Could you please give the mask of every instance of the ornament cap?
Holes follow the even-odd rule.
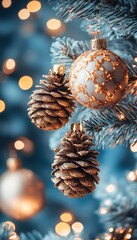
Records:
[[[20,159],[13,157],[9,157],[7,160],[7,166],[10,171],[15,171],[19,169],[21,169],[22,166],[21,163]]]
[[[56,64],[53,66],[53,72],[57,74],[64,75],[65,75],[66,71],[66,67],[64,65]]]
[[[91,42],[91,49],[93,50],[106,49],[107,45],[107,43],[106,39],[105,39],[101,38],[103,39],[92,39]]]

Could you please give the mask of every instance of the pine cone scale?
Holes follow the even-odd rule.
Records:
[[[42,129],[45,130],[56,130],[60,128],[66,124],[69,120],[69,118],[71,115],[74,109],[74,99],[68,87],[67,86],[68,80],[66,77],[65,79],[63,75],[56,74],[52,72],[51,75],[47,75],[45,80],[41,80],[39,85],[37,87],[40,89],[33,91],[33,92],[30,98],[28,111],[28,115],[31,119],[32,123],[34,123],[37,127]]]
[[[99,167],[98,169],[99,164],[97,160],[96,160],[98,152],[90,149],[92,145],[92,138],[87,136],[84,131],[73,131],[66,133],[66,137],[62,138],[62,142],[59,148],[54,150],[56,154],[55,159],[52,165],[52,169],[53,169],[52,173],[54,185],[62,192],[67,196],[73,198],[82,197],[91,192],[94,191],[99,181],[98,172],[99,174]]]

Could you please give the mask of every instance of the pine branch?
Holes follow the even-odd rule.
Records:
[[[90,119],[87,121],[85,121],[85,127],[90,134],[94,137],[95,143],[97,148],[101,148],[102,147],[104,149],[109,147],[113,148],[120,144],[126,146],[132,141],[136,138],[137,132],[137,106],[135,105],[121,103],[121,104],[113,108],[108,108],[101,111],[99,110],[95,110],[91,111]]]
[[[26,233],[28,234],[21,233],[20,238],[20,240],[43,240],[43,236],[38,232],[34,230],[32,233]]]
[[[12,226],[8,226],[10,225],[6,223],[1,223],[0,226],[0,240],[7,240],[15,233],[13,227]]]
[[[62,16],[60,17],[66,18],[66,22],[71,21],[74,19],[83,18],[91,19],[93,16],[93,15],[97,14],[98,10],[98,4],[101,2],[102,7],[112,7],[118,11],[120,12],[126,11],[124,12],[132,14],[135,13],[136,15],[137,4],[136,0],[109,0],[105,1],[93,0],[63,0],[49,0],[49,2],[53,8],[57,13],[58,16]]]
[[[82,30],[87,31],[89,34],[94,31],[98,29],[99,30],[100,29],[104,37],[108,38],[109,39],[128,38],[131,36],[134,36],[137,32],[137,14],[135,13],[127,12],[127,10],[124,10],[118,7],[114,8],[105,6],[103,6],[101,16],[102,14],[101,21],[101,25],[98,21],[96,16],[96,12],[93,12],[92,14],[92,18],[86,19],[82,22],[81,26]]]
[[[120,193],[114,196],[113,195],[113,199],[111,199],[111,205],[109,206],[101,204],[103,205],[101,207],[105,208],[106,212],[106,213],[101,215],[101,216],[103,223],[105,223],[106,228],[113,227],[111,226],[116,227],[130,225],[134,230],[135,232],[137,229],[137,201],[134,194],[130,194],[127,192],[126,194]]]
[[[59,64],[65,64],[68,73],[70,67],[73,62],[79,55],[88,50],[89,50],[89,45],[88,41],[82,42],[84,41],[78,41],[65,37],[61,38],[57,38],[55,42],[54,41],[51,47],[51,51],[52,63],[53,65],[58,63]]]
[[[51,51],[52,63],[53,65],[58,63],[59,64],[65,64],[66,66],[67,73],[69,72],[71,65],[76,58],[80,55],[86,51],[90,50],[90,41],[78,41],[68,38],[64,37],[62,38],[57,38],[53,43],[51,47]],[[123,40],[122,43],[119,39],[114,41],[109,41],[108,44],[108,49],[112,50],[122,58],[123,58],[126,64],[129,71],[130,77],[130,81],[133,81],[134,79],[137,75],[137,63],[131,55],[134,54],[137,43],[131,44],[131,42],[127,40]],[[124,50],[124,55],[123,53]]]

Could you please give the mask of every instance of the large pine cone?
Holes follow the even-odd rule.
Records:
[[[72,96],[68,87],[68,82],[69,82],[67,78],[64,78],[64,75],[62,75],[53,73],[50,75],[44,77],[48,78],[45,80],[41,80],[40,83],[39,89],[34,91],[32,95],[29,97],[31,98],[28,104],[29,106],[28,111],[28,115],[32,122],[33,123],[39,128],[43,129],[44,130],[55,130],[60,128],[68,122],[72,112],[73,112],[74,106],[74,99]]]
[[[55,153],[56,153],[54,162],[52,165],[53,170],[51,175],[55,177],[51,179],[53,180],[55,186],[66,195],[71,198],[82,197],[87,194],[93,191],[96,187],[96,185],[99,181],[98,172],[99,174],[99,167],[98,169],[99,164],[97,160],[98,152],[89,149],[92,145],[92,137],[86,135],[84,129],[80,130],[80,124],[76,124],[72,127],[76,126],[77,129],[72,128],[71,132],[67,132],[65,137],[63,138],[61,144],[61,148],[55,149]]]
[[[126,240],[130,239],[130,240],[134,239],[132,237],[132,229],[130,228],[125,228],[119,227],[121,228],[113,229],[112,227],[112,232],[108,234],[106,234],[96,238],[95,240],[109,240],[107,239],[112,240]]]

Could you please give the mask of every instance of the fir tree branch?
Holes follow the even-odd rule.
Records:
[[[102,204],[101,207],[104,207],[106,211],[106,214],[101,215],[102,220],[105,225],[106,228],[113,227],[111,226],[116,227],[130,225],[134,230],[135,232],[137,229],[137,201],[134,194],[130,194],[127,192],[125,193],[119,193],[114,196],[113,195],[113,199],[111,199],[111,205],[109,206]]]
[[[79,55],[88,50],[89,50],[89,43],[88,41],[82,42],[84,41],[78,41],[65,37],[61,38],[57,38],[55,42],[54,41],[51,47],[51,50],[52,64],[62,64],[66,66],[68,72],[70,67],[73,62]]]
[[[66,18],[66,21],[72,21],[73,19],[82,18],[92,18],[93,11],[96,14],[98,10],[98,7],[97,7],[100,2],[103,7],[109,7],[118,8],[127,12],[136,13],[137,5],[137,4],[136,0],[108,0],[106,1],[98,0],[57,0],[49,0],[49,2],[53,8],[58,14],[58,16],[60,16]]]
[[[121,104],[113,108],[109,108],[99,111],[101,110],[92,110],[90,114],[90,119],[86,121],[85,122],[85,128],[94,138],[97,149],[102,147],[104,149],[109,147],[113,148],[117,146],[119,144],[127,146],[128,144],[136,138],[137,132],[137,106],[135,105],[121,103]]]
[[[20,238],[20,240],[43,240],[43,236],[38,232],[34,230],[32,233],[26,233],[28,234],[21,233]]]

